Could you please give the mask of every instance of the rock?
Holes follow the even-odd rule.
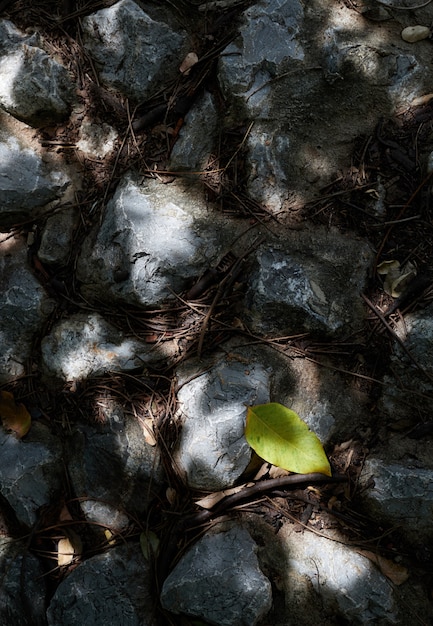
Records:
[[[79,136],[79,140],[76,145],[78,149],[84,153],[88,157],[102,159],[114,150],[115,142],[118,136],[114,128],[105,123],[99,124],[92,123],[91,119],[85,118],[80,127]]]
[[[243,11],[243,23],[239,30],[239,37],[227,46],[219,60],[219,78],[223,92],[229,100],[237,99],[239,106],[245,107],[249,115],[258,118],[267,117],[269,112],[268,105],[271,89],[269,82],[281,69],[284,63],[290,60],[300,61],[305,57],[300,37],[303,15],[303,6],[299,0],[264,0]]]
[[[145,179],[140,185],[132,176],[126,176],[119,185],[113,198],[107,205],[104,221],[100,229],[86,238],[77,265],[77,275],[82,284],[81,291],[88,300],[121,301],[153,308],[182,291],[227,253],[238,230],[237,225],[229,223],[211,206],[206,206],[201,187],[185,181],[176,181],[169,185],[163,185],[156,180]],[[122,279],[117,278],[121,271]]]
[[[272,604],[272,595],[270,582],[261,572],[255,552],[257,547],[247,531],[237,526],[232,526],[229,530],[215,533],[209,532],[188,550],[165,581],[161,593],[161,604],[167,610],[177,614],[181,613],[206,620],[208,623],[220,626],[239,626],[243,625],[254,626],[268,612]]]
[[[406,541],[410,542],[413,546],[418,546],[425,541],[430,546],[433,536],[433,532],[431,524],[431,512],[433,505],[433,469],[426,469],[404,465],[400,463],[387,463],[380,459],[371,457],[366,460],[361,476],[361,484],[364,488],[361,493],[368,514],[377,519],[394,527],[399,527]]]
[[[42,341],[42,361],[47,381],[53,378],[65,382],[81,381],[86,378],[99,376],[109,371],[123,371],[128,372],[163,362],[170,355],[167,344],[163,343],[161,348],[156,349],[152,344],[142,343],[135,339],[128,338],[110,324],[99,314],[77,313],[64,320],[60,321]]]
[[[419,25],[407,27],[401,32],[401,36],[404,41],[412,43],[420,41],[428,38],[431,36],[431,32],[429,28],[425,26]]]
[[[13,435],[6,432],[0,427],[0,482],[1,494],[7,501],[14,511],[19,522],[29,527],[33,526],[37,520],[38,512],[41,507],[49,504],[56,491],[60,488],[62,477],[62,450],[59,440],[53,435],[47,427],[34,421],[24,440],[19,440]]]
[[[371,416],[365,408],[367,398],[353,390],[349,393],[344,379],[334,370],[328,371],[305,359],[290,359],[263,345],[251,346],[246,339],[235,336],[230,340],[221,345],[221,352],[217,352],[207,359],[189,359],[177,369],[179,412],[181,427],[177,448],[174,454],[177,467],[182,471],[189,486],[204,490],[218,490],[230,487],[241,477],[251,459],[251,451],[244,437],[246,406],[272,402],[278,402],[295,411],[299,416],[318,437],[325,446],[337,437],[339,441],[352,437],[354,430],[359,437],[367,434],[370,425]]]
[[[260,552],[265,568],[270,568],[276,574],[280,589],[284,589],[284,605],[281,616],[275,616],[279,623],[291,623],[311,626],[318,623],[335,624],[342,622],[353,624],[401,624],[398,603],[393,593],[393,587],[385,577],[368,558],[360,554],[351,546],[305,531],[301,533],[294,530],[293,525],[284,524],[276,537],[269,537]]]
[[[76,207],[66,207],[48,218],[45,224],[42,234],[41,241],[38,251],[38,257],[41,262],[48,265],[52,264],[62,266],[66,265],[72,250],[73,236],[79,220],[79,213]]]
[[[170,160],[169,169],[174,171],[179,170],[188,170],[196,172],[205,169],[208,164],[212,151],[215,147],[217,133],[218,117],[213,97],[206,91],[193,106],[191,110],[187,113],[183,127],[170,155]]]
[[[107,527],[111,530],[125,530],[131,522],[130,516],[141,516],[146,513],[150,501],[161,486],[163,478],[159,449],[146,442],[144,428],[137,418],[127,417],[119,403],[108,397],[100,401],[100,424],[78,424],[73,430],[66,443],[66,457],[71,485],[86,519],[91,523]]]
[[[287,215],[314,198],[338,170],[346,168],[351,156],[349,148],[357,136],[371,134],[380,115],[386,116],[433,86],[431,82],[426,87],[421,56],[423,49],[409,55],[406,44],[388,44],[377,26],[366,23],[362,16],[342,7],[337,12],[324,2],[303,3],[285,0],[263,0],[243,11],[239,36],[226,47],[219,60],[218,77],[228,108],[224,124],[229,129],[238,126],[240,121],[252,120],[254,125],[246,141],[248,152],[245,156],[246,186],[248,194],[263,205],[274,215]],[[338,133],[332,121],[334,114],[338,102]]]
[[[43,163],[39,155],[32,149],[23,147],[14,136],[0,132],[0,163],[2,164],[0,180],[0,196],[2,200],[0,207],[0,231],[5,232],[18,222],[36,218],[43,214],[45,205],[60,196],[69,184],[69,179],[66,173],[62,171],[57,171]]]
[[[327,232],[316,229],[313,233],[298,236],[283,246],[264,244],[258,249],[254,266],[250,275],[245,304],[245,317],[253,332],[270,335],[293,334],[305,331],[330,334],[336,334],[360,328],[363,322],[363,305],[359,295],[364,289],[369,266],[372,260],[372,252],[364,243],[331,231]]]
[[[187,50],[185,33],[174,32],[165,22],[154,20],[131,0],[121,0],[112,6],[101,10],[82,19],[83,43],[95,61],[101,81],[106,85],[118,90],[136,102],[142,102],[151,96],[153,91],[157,91],[165,81],[175,78],[178,73],[178,67]]]
[[[387,413],[395,423],[398,420],[409,420],[408,425],[412,426],[419,423],[423,420],[431,419],[431,414],[433,410],[433,399],[431,399],[433,391],[433,321],[433,306],[429,305],[426,309],[405,316],[404,323],[397,324],[396,333],[403,342],[406,350],[413,356],[414,362],[409,356],[402,346],[396,343],[391,357],[391,373],[386,374],[381,399],[381,409]],[[415,366],[414,360],[419,366]]]
[[[54,303],[47,295],[44,290],[27,267],[27,251],[23,239],[3,235],[0,239],[0,288],[2,295],[0,302],[0,383],[9,382],[24,374],[26,361],[31,357],[33,338],[42,327],[54,307]]]
[[[43,568],[37,558],[29,552],[26,540],[18,542],[14,539],[0,537],[0,578],[1,582],[0,605],[0,623],[21,626],[46,626],[45,608],[46,588]]]
[[[207,490],[218,490],[231,486],[243,474],[251,459],[251,450],[244,436],[246,406],[269,402],[270,369],[258,362],[221,360],[221,362],[181,386],[178,397],[182,419],[182,426],[175,456],[177,465],[185,474],[188,485],[193,488]],[[178,378],[181,385],[185,374],[178,370]],[[198,368],[203,372],[203,364]]]
[[[73,96],[73,88],[71,79],[66,69],[40,48],[37,37],[21,34],[10,21],[2,20],[0,24],[0,106],[10,114],[32,126],[37,127],[61,121],[69,115]]]
[[[109,624],[121,624],[125,626],[156,626],[156,621],[152,614],[154,603],[150,589],[151,571],[141,552],[139,543],[134,542],[114,547],[103,553],[92,557],[79,565],[61,582],[51,600],[47,613],[47,626],[75,626],[79,624],[92,624],[92,626],[105,626]]]

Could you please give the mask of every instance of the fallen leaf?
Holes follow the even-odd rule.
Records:
[[[179,71],[184,75],[188,75],[192,66],[194,66],[198,61],[199,60],[197,55],[195,52],[191,52],[186,55],[179,68]]]
[[[374,563],[380,569],[381,573],[389,579],[394,584],[398,586],[404,583],[409,577],[409,573],[406,567],[400,565],[389,559],[370,551],[364,550],[356,550],[360,555],[364,556]]]
[[[109,545],[115,545],[116,543],[115,535],[108,529],[104,529],[104,534]]]
[[[154,432],[153,427],[154,422],[152,418],[140,418],[141,423],[145,440],[149,445],[154,446],[157,444]]]
[[[3,390],[0,394],[0,418],[5,429],[12,432],[19,438],[24,437],[28,432],[31,426],[31,416],[23,404],[16,404],[12,393]]]
[[[167,487],[166,492],[166,498],[170,505],[174,506],[177,500],[177,491],[172,487]]]
[[[391,260],[389,261],[385,261],[377,266],[377,270],[378,274],[385,276],[383,287],[385,292],[393,297],[399,297],[406,286],[417,274],[416,266],[410,262],[401,267],[399,261],[395,260]]]
[[[302,474],[316,472],[331,476],[331,470],[328,459],[318,438],[299,417],[295,412],[278,403],[269,403],[248,408],[246,421],[245,436],[249,444],[261,458],[277,466],[293,472]]]
[[[241,491],[247,487],[254,485],[256,483],[247,483],[229,489],[223,490],[209,494],[200,500],[196,501],[196,504],[202,508],[207,509],[211,509],[221,500],[227,496],[237,493]]]
[[[57,559],[59,567],[64,566],[70,565],[76,557],[82,553],[82,543],[80,538],[73,530],[68,530],[68,536],[64,536],[58,541],[58,545],[57,549],[58,553]]]
[[[140,544],[143,555],[146,560],[148,560],[157,554],[159,546],[159,539],[157,535],[152,531],[148,531],[140,533]]]

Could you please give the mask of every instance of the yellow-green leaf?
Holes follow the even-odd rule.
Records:
[[[148,531],[140,533],[140,544],[141,548],[144,558],[148,561],[157,554],[159,546],[159,539],[157,535],[152,531]]]
[[[316,472],[331,476],[331,470],[328,459],[318,438],[299,417],[295,412],[278,403],[269,403],[248,408],[246,421],[245,436],[249,444],[259,456],[272,464],[293,472],[303,474]]]
[[[17,437],[20,438],[24,437],[29,431],[31,424],[31,417],[27,410],[23,404],[16,404],[12,393],[5,391],[0,391],[0,418],[3,426],[6,430],[14,432]]]

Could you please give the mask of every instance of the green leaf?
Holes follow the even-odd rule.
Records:
[[[144,558],[148,561],[157,554],[159,546],[159,539],[156,534],[152,531],[148,531],[140,533],[140,544],[141,548]]]
[[[328,459],[318,438],[299,417],[295,412],[278,403],[265,404],[249,407],[247,413],[245,433],[246,440],[259,456],[268,462],[292,472],[303,474],[316,472],[331,476],[331,470]]]

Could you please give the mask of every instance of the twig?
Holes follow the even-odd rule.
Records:
[[[200,511],[184,519],[181,523],[184,529],[188,528],[192,528],[207,522],[231,508],[247,501],[251,501],[255,497],[264,493],[268,493],[280,489],[301,489],[313,484],[339,483],[348,481],[347,476],[343,475],[328,476],[318,473],[311,473],[307,474],[294,474],[278,478],[260,481],[220,500],[213,508]]]

